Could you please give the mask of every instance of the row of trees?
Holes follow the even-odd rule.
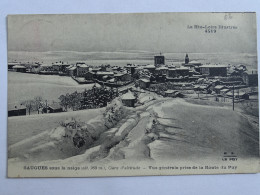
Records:
[[[106,87],[98,88],[94,85],[92,89],[88,90],[85,89],[84,92],[79,92],[75,91],[75,92],[70,94],[68,93],[65,95],[61,95],[60,98],[59,96],[60,104],[64,109],[66,111],[69,109],[74,110],[78,110],[95,108],[104,107],[106,106],[108,102],[111,102],[117,95],[118,97],[118,92],[113,89],[114,88],[108,89]]]
[[[74,110],[72,111],[78,110],[95,108],[104,107],[116,97],[118,96],[118,92],[113,89],[114,88],[108,89],[106,87],[98,88],[94,85],[93,88],[89,90],[84,90],[83,92],[79,92],[75,91],[75,92],[70,94],[68,93],[65,95],[61,95],[59,98],[60,102],[60,106],[66,111],[69,109]],[[26,106],[29,115],[33,112],[37,112],[38,114],[42,113],[46,113],[48,108],[48,104],[47,100],[44,100],[41,96],[37,96],[32,99],[21,102],[22,105]]]
[[[41,96],[38,96],[34,97],[34,99],[28,100],[25,101],[20,104],[25,105],[28,111],[29,116],[30,115],[32,111],[37,111],[38,115],[41,112],[43,112],[43,109],[47,107],[47,101],[44,101],[42,97]]]

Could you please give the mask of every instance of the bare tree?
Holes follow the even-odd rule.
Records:
[[[32,100],[28,100],[23,103],[26,107],[28,111],[29,114],[29,116],[32,110],[34,105],[34,101]]]
[[[62,95],[59,97],[60,103],[61,106],[65,108],[66,112],[70,103],[70,94],[67,93],[66,95]]]
[[[35,101],[34,106],[35,104],[35,108],[37,111],[39,115],[39,112],[40,108],[44,107],[42,105],[43,100],[41,96],[38,96],[34,98],[34,103]]]

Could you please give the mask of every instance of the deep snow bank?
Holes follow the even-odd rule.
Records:
[[[88,120],[84,121],[79,120],[78,117],[67,119],[63,121],[55,128],[48,130],[44,131],[40,134],[31,137],[9,146],[8,150],[9,158],[19,158],[24,161],[28,160],[33,161],[53,160],[58,159],[62,159],[77,155],[83,153],[88,148],[97,140],[101,134],[117,124],[125,115],[127,111],[118,100],[114,100],[111,104],[107,106],[106,110],[95,117]],[[84,114],[88,114],[85,111]],[[44,115],[40,116],[44,118]]]

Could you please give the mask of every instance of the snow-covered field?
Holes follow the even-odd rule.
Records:
[[[22,117],[16,117],[9,119],[9,123],[14,126],[9,126],[9,140],[16,139],[17,141],[9,142],[9,162],[14,164],[26,161],[34,162],[32,160],[49,165],[60,165],[64,164],[83,165],[88,163],[127,162],[134,160],[139,162],[147,160],[157,162],[166,160],[197,159],[212,157],[219,158],[226,152],[232,152],[242,158],[247,157],[257,157],[259,149],[258,127],[250,123],[250,120],[238,111],[232,111],[231,107],[225,106],[200,105],[186,102],[184,99],[162,98],[158,98],[145,105],[132,109],[128,109],[128,115],[112,127],[106,129],[94,143],[89,148],[75,156],[75,147],[69,141],[61,142],[64,131],[59,127],[54,130],[56,121],[60,120],[66,116],[61,117],[62,113],[54,115],[43,115],[43,120],[31,118],[27,125],[23,122]],[[102,109],[72,112],[75,116],[85,122],[89,121],[95,130],[104,129]],[[42,122],[41,129],[36,132],[43,134],[33,136],[32,132],[37,128],[36,125],[40,121]],[[44,130],[44,123],[52,124],[48,129]],[[27,137],[20,137],[20,135],[24,135],[29,130]],[[90,121],[96,121],[99,116],[98,123],[93,123]],[[26,140],[30,135],[32,137]],[[32,125],[28,126],[30,122]]]
[[[258,129],[249,123],[248,119],[241,114],[235,111],[232,111],[231,107],[225,107],[207,106],[191,104],[179,99],[175,101],[168,101],[160,105],[161,107],[159,113],[163,112],[163,119],[158,118],[159,123],[162,127],[160,139],[150,144],[150,147],[152,152],[151,157],[159,159],[176,158],[204,157],[207,156],[221,156],[225,152],[231,151],[241,157],[256,156],[258,155]]]
[[[58,101],[59,96],[68,93],[72,93],[76,91],[80,92],[85,90],[83,89],[88,89],[92,88],[93,84],[86,84],[80,85],[70,77],[61,76],[53,75],[45,75],[31,74],[12,72],[8,71],[8,103],[10,104],[19,103],[26,100],[32,99],[37,96],[40,96],[44,99],[51,101]]]
[[[29,139],[34,136],[39,134],[45,131],[49,131],[59,126],[61,121],[62,122],[68,119],[72,118],[76,118],[80,121],[89,121],[97,116],[101,115],[104,110],[104,108],[99,109],[84,110],[73,112],[74,111],[68,112],[56,113],[28,115],[25,116],[11,117],[8,118],[8,144],[9,146],[21,141],[27,138]]]

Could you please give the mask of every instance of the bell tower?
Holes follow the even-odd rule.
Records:
[[[185,64],[188,64],[189,63],[189,59],[188,54],[186,54],[185,59]]]
[[[154,65],[156,66],[160,65],[164,65],[165,63],[165,58],[160,51],[160,55],[156,56],[154,56]]]

